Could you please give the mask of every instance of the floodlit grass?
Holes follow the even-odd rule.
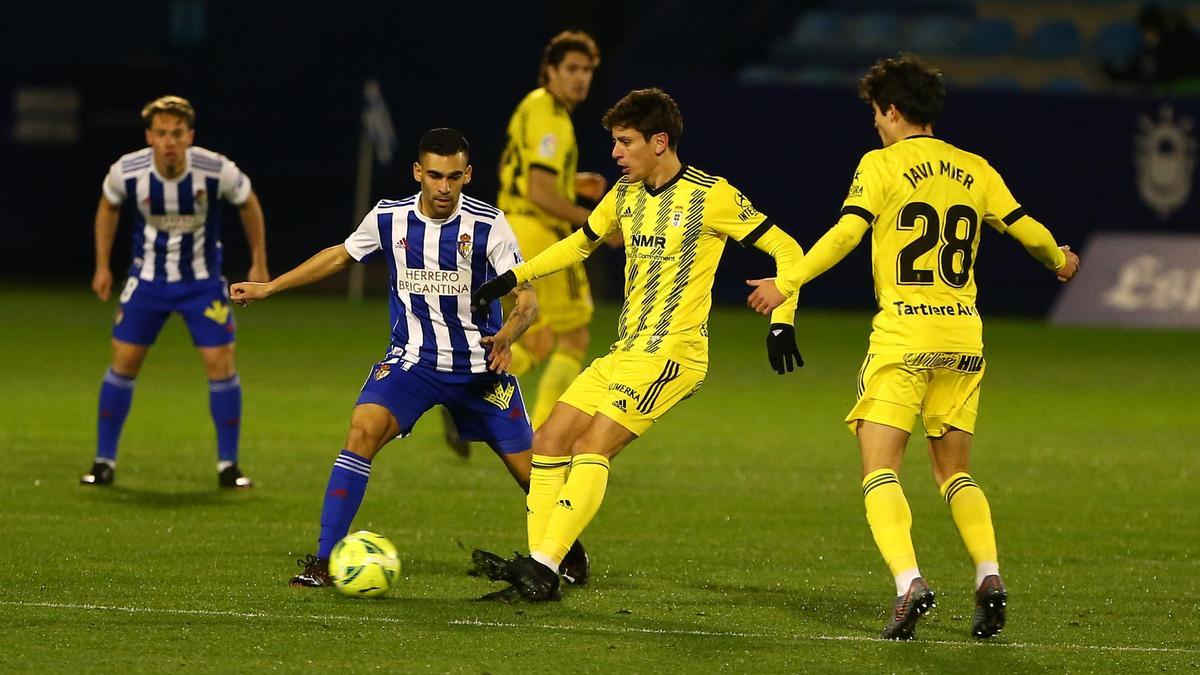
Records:
[[[0,289],[6,319],[0,341],[5,360],[0,398],[0,519],[5,551],[0,556],[0,671],[386,670],[443,672],[976,671],[1134,671],[1200,667],[1197,479],[1200,475],[1196,334],[1053,328],[1034,321],[985,319],[988,365],[972,471],[991,499],[1010,598],[1009,628],[990,644],[969,639],[973,570],[928,470],[923,441],[914,439],[902,476],[915,518],[914,537],[922,570],[939,593],[939,604],[908,645],[873,641],[892,599],[892,582],[871,541],[862,509],[856,445],[840,421],[850,406],[870,320],[865,314],[802,314],[798,331],[807,367],[783,378],[769,371],[763,351],[764,320],[738,308],[720,309],[711,320],[712,364],[702,392],[676,409],[615,461],[605,504],[584,537],[593,558],[594,583],[553,604],[494,605],[472,601],[493,587],[465,574],[471,546],[503,551],[524,547],[523,497],[485,447],[464,462],[442,447],[436,415],[380,453],[356,527],[381,531],[400,547],[405,579],[391,596],[374,602],[286,587],[297,557],[314,550],[321,495],[361,382],[386,346],[387,310],[381,299],[352,307],[335,298],[294,294],[239,310],[239,370],[245,389],[242,465],[258,486],[240,495],[216,490],[214,441],[203,371],[180,320],[172,319],[139,377],[112,489],[77,486],[93,457],[97,392],[108,357],[108,307],[80,291]],[[597,354],[612,337],[615,309],[602,308],[593,332]]]

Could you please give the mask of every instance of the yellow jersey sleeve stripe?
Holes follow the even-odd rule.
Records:
[[[1028,215],[1024,207],[1018,207],[1010,213],[1002,218],[1003,222],[1010,227],[1022,218]]]
[[[775,225],[772,218],[766,217],[758,226],[739,241],[742,246],[752,246],[769,230]]]
[[[842,208],[839,217],[849,214],[858,216],[864,220],[870,225],[875,221],[876,216],[866,209],[862,207],[854,205],[847,205]]]

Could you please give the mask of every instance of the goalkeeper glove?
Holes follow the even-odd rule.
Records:
[[[793,371],[793,362],[796,367],[803,367],[804,363],[796,343],[794,327],[790,324],[780,323],[774,323],[770,325],[766,341],[769,360],[771,367],[779,374]]]
[[[510,270],[481,285],[471,297],[471,305],[472,311],[479,311],[484,309],[493,301],[511,292],[518,284],[514,271]]]

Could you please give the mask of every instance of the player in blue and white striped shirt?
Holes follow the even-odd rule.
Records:
[[[466,138],[453,129],[433,129],[422,137],[413,171],[421,192],[403,199],[379,201],[344,243],[327,248],[270,283],[239,283],[230,287],[233,301],[243,304],[328,277],[354,262],[380,253],[390,272],[391,342],[383,359],[373,367],[356,401],[346,445],[335,460],[324,498],[317,554],[300,561],[306,570],[292,579],[293,586],[323,586],[329,584],[327,560],[334,545],[345,536],[364,496],[372,460],[388,441],[409,435],[418,419],[435,404],[448,408],[463,440],[487,442],[519,484],[527,491],[530,473],[532,433],[517,378],[506,372],[511,361],[511,347],[537,316],[536,295],[527,283],[514,289],[515,307],[504,322],[499,300],[478,311],[472,311],[470,297],[479,287],[522,261],[517,242],[502,211],[461,193],[471,176]],[[587,557],[578,543],[564,561],[564,575],[586,581]]]
[[[241,409],[241,385],[234,366],[235,326],[221,270],[221,199],[237,206],[251,251],[250,281],[268,281],[263,213],[249,180],[232,161],[216,153],[193,146],[195,113],[189,102],[177,96],[164,96],[146,105],[140,114],[146,125],[147,148],[125,155],[112,165],[104,181],[95,221],[96,267],[91,287],[102,301],[108,301],[113,286],[110,257],[122,205],[129,203],[133,221],[133,261],[121,294],[112,332],[113,359],[102,383],[98,417],[97,455],[91,471],[80,480],[85,485],[105,485],[113,482],[118,440],[131,404],[134,382],[148,351],[171,312],[181,314],[202,357],[210,384],[210,409],[217,432],[219,486],[246,489],[253,484],[237,467]]]

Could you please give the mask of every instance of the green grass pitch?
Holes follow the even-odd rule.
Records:
[[[336,298],[293,294],[239,310],[239,369],[245,389],[242,466],[258,483],[248,494],[216,490],[215,449],[203,372],[179,319],[172,319],[139,377],[113,489],[88,489],[75,484],[92,460],[98,382],[107,364],[110,306],[97,302],[84,289],[27,291],[1,286],[3,381],[0,391],[0,534],[0,671],[118,671],[681,672],[1119,672],[1200,669],[1200,508],[1200,427],[1196,333],[1053,328],[1036,321],[985,319],[988,363],[972,470],[991,500],[1010,597],[1009,628],[990,644],[968,638],[973,570],[930,475],[923,441],[914,439],[902,475],[915,518],[914,537],[922,570],[939,593],[938,605],[908,645],[874,641],[892,596],[892,582],[871,541],[861,503],[857,449],[840,420],[850,406],[870,320],[866,313],[803,313],[798,332],[807,367],[783,378],[768,370],[762,344],[766,321],[740,308],[719,308],[711,318],[712,364],[703,390],[675,410],[615,462],[606,502],[584,537],[594,561],[594,583],[548,605],[495,605],[472,601],[493,586],[465,574],[471,548],[524,549],[523,498],[499,463],[481,445],[467,462],[443,449],[436,415],[380,453],[356,527],[378,530],[399,545],[405,578],[392,596],[372,602],[286,587],[296,559],[314,549],[321,495],[360,384],[384,349],[388,321],[383,300],[352,307]],[[603,351],[613,334],[615,308],[605,307],[596,318],[593,352]]]

